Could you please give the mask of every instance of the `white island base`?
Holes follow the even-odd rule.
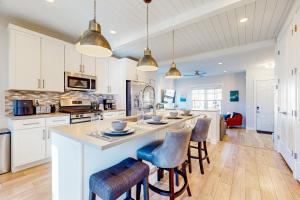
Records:
[[[171,129],[177,129],[188,121],[188,124],[194,124],[198,115],[195,115],[191,117],[185,117],[180,120],[170,120],[168,124],[160,126],[152,125],[141,125],[137,126],[136,123],[128,123],[129,126],[135,128],[136,130],[134,134],[117,140],[107,141],[89,136],[90,132],[108,127],[111,121],[105,120],[98,123],[89,123],[65,126],[52,129],[52,190],[53,200],[88,200],[89,186],[89,179],[92,174],[112,166],[129,157],[136,158],[136,153],[138,149],[154,141],[164,138],[166,130]],[[155,182],[156,176],[153,174],[150,178],[150,182]],[[155,167],[151,166],[149,167],[152,169]]]

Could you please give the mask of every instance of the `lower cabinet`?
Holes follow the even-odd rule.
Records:
[[[34,128],[32,129],[18,130],[13,133],[13,146],[12,144],[13,149],[12,154],[13,152],[13,166],[19,166],[23,165],[40,160],[44,159],[45,157],[45,146],[46,142],[45,133],[45,129],[43,128]]]
[[[60,117],[40,118],[36,119],[14,120],[9,120],[9,127],[12,133],[11,134],[12,149],[11,150],[11,166],[12,172],[15,172],[21,170],[41,164],[49,161],[51,157],[51,136],[49,131],[51,127],[59,126],[69,124],[69,116],[58,116]]]

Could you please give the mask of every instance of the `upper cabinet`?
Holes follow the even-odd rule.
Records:
[[[11,30],[9,36],[9,75],[9,89],[28,90],[35,90],[40,89],[41,84],[40,75],[41,54],[40,47],[40,37],[35,35],[29,34],[19,31]]]
[[[96,66],[97,86],[97,93],[106,94],[119,94],[120,92],[120,86],[121,82],[123,79],[121,76],[121,72],[119,59],[112,57],[108,57],[110,58],[97,58],[96,61]]]
[[[54,39],[49,39],[43,38],[41,41],[41,86],[43,90],[50,91],[56,91],[63,92],[64,90],[64,44],[60,41],[58,41]]]
[[[58,40],[29,31],[15,26],[10,26],[9,31],[9,66],[9,89],[22,90],[30,90],[51,91],[64,92],[64,43]]]
[[[96,68],[95,70],[96,63],[96,59],[93,57],[86,56],[79,53],[78,53],[73,44],[67,44],[65,47],[65,71],[79,73],[83,73],[91,75],[95,75],[96,73]]]

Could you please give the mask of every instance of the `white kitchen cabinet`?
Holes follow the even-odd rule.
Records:
[[[91,75],[95,75],[96,73],[96,58],[83,55],[82,56],[82,63],[83,73]]]
[[[42,90],[51,91],[64,92],[64,44],[60,41],[55,40],[53,39],[49,39],[43,38],[41,41],[41,86]]]
[[[123,80],[122,75],[123,77],[122,71],[120,68],[119,59],[112,57],[108,58],[97,58],[96,61],[96,66],[97,86],[97,93],[104,94],[119,94],[120,90],[121,80]]]
[[[96,71],[95,73],[96,58],[83,55],[82,55],[75,49],[75,45],[71,44],[66,44],[65,47],[65,71],[70,72],[78,73],[82,73],[91,75],[95,75]]]
[[[57,116],[59,117],[41,118],[31,119],[17,120],[9,119],[9,128],[11,131],[11,142],[12,146],[11,150],[12,158],[11,163],[12,171],[14,172],[48,162],[50,160],[51,152],[51,137],[50,133],[49,128],[68,124],[70,123],[70,116]]]
[[[64,92],[64,42],[38,33],[27,30],[23,28],[12,25],[9,25],[9,58],[9,89],[22,90],[54,91],[60,92]]]
[[[66,44],[65,47],[65,71],[70,72],[75,72],[79,73],[82,72],[82,58],[80,53],[76,50],[74,45],[72,44]]]
[[[124,85],[126,84],[125,80],[124,83],[122,82],[123,78],[120,76],[125,76],[121,73],[119,59],[112,57],[110,57],[109,62],[108,70],[109,76],[108,74],[109,80],[109,92],[113,94],[119,94],[120,92],[120,88],[121,84],[125,84]]]
[[[64,116],[62,117],[56,117],[46,118],[46,140],[45,138],[46,144],[45,143],[46,147],[45,157],[47,158],[51,157],[51,148],[52,138],[50,130],[50,128],[60,126],[66,125],[70,123],[70,117],[68,116]]]
[[[13,166],[19,166],[38,161],[44,158],[45,156],[45,129],[43,128],[34,128],[32,129],[18,130],[14,132],[13,141]]]
[[[41,62],[40,57],[40,37],[35,35],[11,29],[9,36],[10,37],[9,42],[9,75],[9,89],[24,90],[38,90],[41,83],[40,80],[40,66]]]

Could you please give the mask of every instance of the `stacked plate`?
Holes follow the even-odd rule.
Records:
[[[112,129],[105,130],[102,132],[106,135],[113,136],[123,136],[128,135],[134,133],[135,130],[131,128],[127,128],[129,129],[125,129],[121,131],[117,131]]]

